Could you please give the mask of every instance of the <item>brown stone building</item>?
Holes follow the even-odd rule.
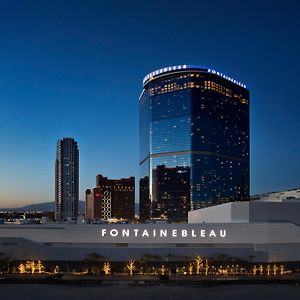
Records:
[[[86,190],[86,218],[93,219],[109,219],[111,218],[132,220],[135,215],[135,178],[133,177],[117,179],[109,179],[100,175],[96,175],[96,188]]]

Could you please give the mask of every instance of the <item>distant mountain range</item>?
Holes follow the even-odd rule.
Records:
[[[54,201],[52,202],[48,202],[32,204],[17,208],[6,208],[0,209],[0,210],[11,211],[21,212],[36,211],[50,212],[55,210],[55,203]],[[79,210],[82,214],[85,210],[85,201],[79,201]],[[135,212],[138,213],[139,209],[139,205],[137,202],[135,205]]]
[[[32,204],[27,205],[22,207],[16,208],[6,208],[0,210],[11,211],[23,212],[30,211],[37,211],[50,212],[55,210],[55,203],[54,201],[52,202],[48,202]],[[85,208],[85,202],[83,201],[79,201],[79,210],[80,212],[84,212]]]

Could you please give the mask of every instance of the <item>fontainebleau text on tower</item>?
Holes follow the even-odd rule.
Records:
[[[148,74],[143,80],[143,90],[139,100],[140,130],[140,218],[142,222],[151,219],[166,219],[172,221],[186,221],[188,211],[228,202],[249,200],[249,92],[244,84],[226,75],[211,69],[190,65],[183,65],[164,68]]]

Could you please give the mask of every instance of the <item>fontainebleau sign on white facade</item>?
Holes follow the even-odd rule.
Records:
[[[118,238],[133,238],[131,237],[138,238],[173,238],[226,238],[227,233],[225,229],[220,229],[216,230],[212,229],[209,230],[205,229],[198,229],[200,230],[193,229],[177,229],[173,228],[169,229],[161,229],[129,228],[131,229],[125,228],[112,228],[110,229],[106,228],[102,228],[100,232],[101,237]]]

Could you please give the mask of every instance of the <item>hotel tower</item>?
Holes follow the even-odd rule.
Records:
[[[140,218],[142,222],[151,219],[163,219],[171,221],[186,221],[188,211],[228,202],[249,200],[249,92],[244,84],[216,70],[190,65],[167,67],[153,72],[144,77],[143,88],[139,101],[140,129]]]

